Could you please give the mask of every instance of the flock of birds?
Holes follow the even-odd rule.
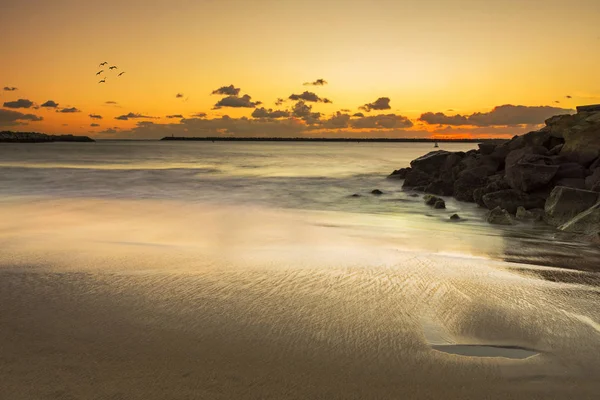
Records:
[[[111,71],[114,70],[116,70],[118,69],[118,67],[114,65],[107,68]],[[107,63],[109,62],[103,62],[99,64],[100,69],[101,68],[109,64]],[[101,84],[102,83],[106,83],[106,77],[105,76],[104,78],[97,83]],[[105,70],[103,69],[96,73],[96,76],[101,75]],[[118,73],[117,77],[121,77],[124,73],[125,75],[125,71]]]

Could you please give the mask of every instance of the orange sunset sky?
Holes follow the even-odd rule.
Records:
[[[600,103],[600,1],[596,0],[222,0],[19,1],[3,0],[0,6],[0,25],[3,29],[0,44],[0,130],[84,134],[99,138],[157,138],[168,135],[421,137],[438,136],[502,137],[530,131],[553,114],[573,112],[576,105]]]

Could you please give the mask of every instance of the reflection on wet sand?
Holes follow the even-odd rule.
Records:
[[[8,205],[0,209],[2,258],[0,268],[0,343],[9,344],[0,348],[0,393],[11,399],[52,398],[116,398],[139,399],[190,398],[230,399],[235,398],[286,399],[489,398],[595,398],[598,388],[600,337],[593,324],[600,321],[597,286],[552,282],[513,270],[517,265],[485,258],[486,251],[499,251],[504,243],[502,237],[471,234],[466,223],[442,239],[423,235],[427,220],[332,213],[274,211],[139,201],[131,202],[80,200]],[[536,356],[524,357],[526,349],[535,349]]]

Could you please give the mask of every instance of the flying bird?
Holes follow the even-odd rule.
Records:
[[[106,81],[106,77],[103,78],[103,79],[98,82],[99,83],[105,83]]]
[[[98,65],[101,67],[108,64],[108,62],[102,62],[102,63]]]
[[[558,104],[561,102],[559,101],[554,101],[554,103]]]
[[[122,76],[125,72],[122,72],[118,74],[118,77]]]
[[[98,72],[97,71],[96,76],[97,76],[101,74],[101,73],[105,71],[103,70],[102,70]]]
[[[569,95],[568,95],[564,97],[566,97],[566,98],[570,99],[573,97]]]
[[[117,69],[117,66],[111,66],[110,65],[109,70]]]

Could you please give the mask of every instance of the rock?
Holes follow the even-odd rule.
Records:
[[[371,195],[372,194],[377,196],[385,194],[380,190],[379,189],[375,189],[371,191]]]
[[[558,226],[564,224],[579,214],[592,206],[598,201],[599,193],[592,191],[569,188],[561,186],[556,186],[545,203],[544,209],[546,214],[544,219],[549,225]]]
[[[443,150],[437,150],[429,153],[414,160],[410,164],[412,169],[419,170],[424,172],[430,175],[437,175],[444,164],[445,164],[447,157],[453,153]]]
[[[564,145],[565,144],[560,144],[553,147],[548,151],[547,155],[550,156],[554,156],[560,154],[561,151]]]
[[[483,201],[483,196],[490,193],[512,188],[508,184],[504,178],[502,174],[488,177],[489,183],[482,188],[476,189],[473,193],[474,200],[479,206],[485,207],[485,203]]]
[[[583,233],[583,234],[592,235],[597,239],[600,234],[600,203],[598,203],[579,214],[561,226],[559,229],[566,232]]]
[[[454,193],[454,188],[453,181],[447,181],[440,179],[438,179],[431,183],[425,188],[425,192],[440,195],[446,196],[450,196]]]
[[[585,178],[585,188],[589,190],[597,190],[594,188],[596,188],[600,187],[600,168],[596,168],[591,175]]]
[[[419,197],[419,194],[413,193],[408,194],[409,197]]]
[[[423,171],[419,169],[411,169],[411,171],[407,172],[403,186],[404,187],[411,187],[426,186],[434,180],[432,176]]]
[[[565,140],[565,144],[560,154],[566,157],[570,160],[585,166],[589,166],[594,160],[600,156],[600,121],[593,123],[588,122],[584,120],[579,124],[564,131]]]
[[[506,177],[507,181],[512,188],[524,191],[529,192],[542,188],[550,183],[560,167],[556,165],[535,164],[533,163],[519,162],[506,171]]]
[[[348,197],[355,198],[363,197],[359,194],[355,193],[351,195]]]
[[[438,199],[433,206],[434,209],[444,209],[446,208],[445,201],[442,199]]]
[[[488,223],[502,225],[513,225],[514,221],[508,211],[500,208],[501,207],[496,207],[488,213],[487,220]]]
[[[457,221],[457,220],[461,220],[461,218],[458,214],[454,214],[450,216],[450,220]]]
[[[492,142],[485,142],[483,143],[479,143],[478,146],[481,154],[485,155],[489,155],[493,153],[497,145],[498,144],[496,144]]]
[[[424,201],[426,205],[428,205],[433,206],[438,200],[442,200],[442,199],[436,196],[430,194],[426,194],[423,198]]]
[[[600,168],[600,157],[594,161],[589,167],[590,172],[591,171],[594,171],[595,169]]]
[[[555,176],[556,179],[569,178],[586,178],[586,168],[581,165],[577,163],[570,162],[568,163],[560,164],[557,172]]]
[[[600,112],[600,104],[596,104],[594,105],[589,105],[581,106],[577,106],[576,109],[578,113],[585,112]]]
[[[581,178],[561,178],[563,179],[556,180],[555,185],[558,186],[562,186],[570,188],[581,189],[585,190],[586,188],[585,179]]]
[[[454,183],[454,189],[453,194],[456,199],[462,201],[474,202],[474,191],[487,185],[488,183],[487,170],[484,168],[474,168],[463,171],[459,174],[458,178]]]
[[[518,220],[527,221],[542,221],[544,216],[544,210],[540,208],[536,208],[528,210],[521,206],[520,205],[517,209],[515,218]]]
[[[500,208],[507,210],[510,214],[515,214],[520,206],[526,209],[543,208],[545,204],[544,198],[513,189],[508,189],[486,194],[482,197],[482,201],[488,209]]]
[[[407,174],[411,171],[411,168],[401,168],[397,170],[395,170],[386,178],[391,179],[399,179],[397,180],[405,179]]]

